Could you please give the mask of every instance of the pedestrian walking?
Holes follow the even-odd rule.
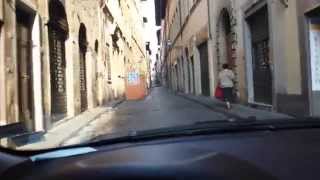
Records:
[[[219,84],[222,89],[223,93],[223,98],[226,104],[227,109],[231,109],[231,103],[233,100],[233,96],[234,80],[235,76],[233,72],[228,64],[223,64],[222,68],[224,69],[220,72],[219,73]]]

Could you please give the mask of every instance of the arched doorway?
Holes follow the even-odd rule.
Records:
[[[50,60],[51,89],[51,113],[55,116],[54,121],[59,119],[60,115],[64,116],[66,114],[67,110],[66,84],[66,71],[65,48],[65,41],[68,36],[68,23],[64,7],[59,0],[51,0],[49,3],[49,12],[50,20],[48,24],[49,34]]]
[[[217,40],[217,64],[218,70],[221,70],[223,64],[227,63],[228,64],[233,67],[234,67],[235,63],[235,59],[233,57],[233,34],[232,29],[231,18],[229,13],[227,9],[226,8],[222,10],[218,20],[217,30],[218,28],[216,40]]]
[[[84,24],[82,23],[80,24],[79,35],[79,50],[80,76],[79,74],[80,82],[80,90],[81,108],[81,112],[85,111],[88,107],[87,94],[86,72],[86,61],[87,43],[86,28]]]

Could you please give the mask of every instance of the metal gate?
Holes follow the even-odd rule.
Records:
[[[64,114],[67,112],[67,108],[66,85],[66,70],[65,51],[65,47],[64,43],[65,41],[61,31],[53,27],[49,29],[50,52],[50,59],[51,81],[51,95],[52,113],[55,114]]]
[[[254,83],[254,93],[255,101],[267,104],[272,104],[272,82],[271,71],[269,63],[268,64],[269,55],[268,51],[269,47],[268,48],[269,41],[268,39],[264,39],[257,42],[253,43],[253,53],[254,53],[253,57],[254,59],[253,64],[254,68],[253,72],[254,76],[253,75]]]
[[[87,100],[87,95],[86,78],[86,67],[85,56],[85,52],[80,52],[80,87],[81,103],[81,110],[82,112],[86,110],[88,105]]]
[[[178,66],[177,63],[174,67],[175,76],[176,78],[175,77],[176,87],[177,91],[179,91],[179,82],[180,84],[179,79],[179,75]]]
[[[80,64],[80,72],[79,76],[80,80],[80,87],[81,105],[81,112],[85,111],[88,107],[87,92],[86,73],[86,56],[87,46],[86,29],[83,23],[80,25],[79,34],[79,46],[80,52],[79,50],[80,60],[79,58]]]
[[[201,79],[202,95],[206,96],[210,96],[210,86],[209,75],[208,58],[208,49],[207,42],[205,42],[198,46],[200,55],[201,73]]]
[[[64,117],[67,112],[67,107],[66,84],[66,70],[65,47],[65,41],[68,36],[68,24],[66,14],[63,6],[60,1],[56,0],[51,0],[49,4],[49,12],[50,20],[48,24],[48,30],[50,54],[50,65],[51,87],[51,112],[53,116],[54,121],[58,120]]]
[[[191,63],[191,67],[192,81],[192,93],[195,94],[196,94],[196,83],[195,76],[194,63],[194,59],[193,55],[190,59]]]
[[[185,69],[185,62],[183,61],[185,61],[183,57],[182,56],[180,62],[181,60],[181,74],[182,80],[181,84],[182,88],[181,86],[181,91],[184,92],[186,91],[185,86],[186,88],[185,78],[186,80]]]
[[[255,102],[267,104],[272,104],[272,75],[270,66],[269,49],[269,32],[268,11],[267,6],[265,6],[250,17],[249,17],[248,21],[250,25],[252,41],[252,55],[253,59],[252,63],[253,73],[253,78],[254,100]]]

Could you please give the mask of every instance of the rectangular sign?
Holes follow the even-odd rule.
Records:
[[[138,72],[132,71],[134,72],[129,72],[128,75],[128,84],[131,85],[138,85],[140,81],[140,76]]]
[[[311,25],[310,32],[310,54],[311,60],[310,58],[311,64],[311,69],[312,87],[312,91],[320,91],[320,25]]]

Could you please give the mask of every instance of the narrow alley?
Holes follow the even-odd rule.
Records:
[[[106,0],[0,0],[0,179],[99,179],[125,179],[122,174],[130,179],[191,179],[189,175],[197,178],[213,172],[214,178],[227,179],[320,179],[312,177],[317,166],[313,166],[320,158],[320,144],[317,138],[320,133],[320,0]],[[41,178],[33,178],[32,173]],[[91,177],[87,178],[86,171]]]

